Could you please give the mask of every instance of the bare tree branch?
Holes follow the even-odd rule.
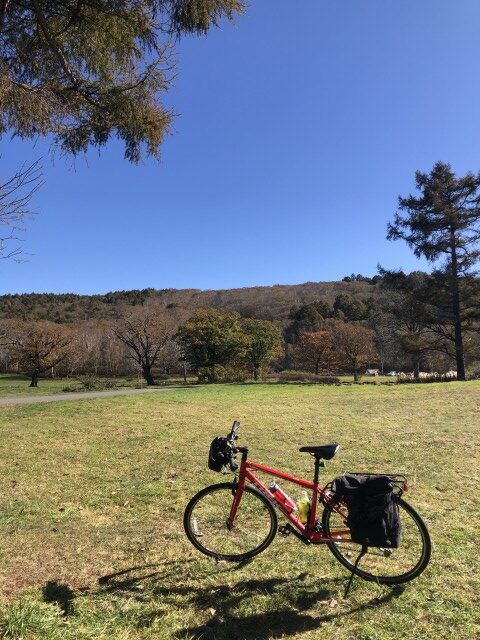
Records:
[[[9,229],[7,233],[0,231],[0,258],[10,258],[20,255],[22,251],[20,235],[24,232],[24,220],[35,213],[30,207],[31,200],[44,183],[42,176],[42,168],[39,160],[31,164],[24,163],[14,175],[0,186],[0,228]],[[7,250],[7,246],[13,241],[17,243],[15,247]]]
[[[0,3],[0,30],[2,29],[4,22],[5,15],[8,8],[9,3],[10,5],[10,0],[2,0]]]

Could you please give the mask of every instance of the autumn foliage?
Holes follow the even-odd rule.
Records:
[[[16,325],[14,334],[11,343],[11,354],[17,361],[20,370],[31,378],[30,386],[36,387],[41,374],[56,366],[73,354],[74,346],[74,334],[68,327],[50,322],[45,321],[34,323],[20,323]]]
[[[333,334],[329,331],[318,331],[316,332],[306,333],[301,336],[295,346],[294,353],[295,362],[299,367],[309,371],[313,371],[317,376],[320,372],[329,373],[337,370],[340,360],[339,355],[334,346]]]
[[[347,371],[354,375],[354,380],[358,381],[365,367],[371,362],[375,362],[378,357],[375,347],[374,340],[374,332],[370,329],[361,325],[340,323],[335,326],[333,334],[335,342],[340,358],[342,367]]]

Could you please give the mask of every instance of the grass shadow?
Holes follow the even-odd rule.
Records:
[[[320,631],[325,623],[339,620],[368,608],[383,606],[403,593],[403,588],[393,588],[380,598],[376,597],[356,606],[336,608],[332,611],[319,616],[309,612],[317,604],[325,603],[325,599],[337,591],[336,584],[339,580],[333,580],[330,588],[321,587],[314,592],[299,594],[290,605],[272,608],[265,612],[246,615],[237,614],[229,608],[235,604],[235,590],[225,590],[220,595],[221,606],[215,610],[215,614],[206,624],[183,628],[177,634],[177,639],[206,640],[242,640],[249,637],[258,640],[271,640],[272,638],[292,636],[309,631]],[[244,588],[253,587],[268,588],[272,585],[271,580],[248,581],[237,586],[240,595]],[[212,603],[199,593],[198,604],[205,606]],[[218,606],[219,600],[214,599]]]
[[[205,620],[205,613],[209,612],[210,617],[205,623],[182,627],[174,636],[179,640],[243,640],[248,637],[260,640],[291,636],[307,631],[320,630],[325,623],[350,615],[368,608],[383,606],[403,593],[403,587],[397,587],[389,590],[380,597],[376,596],[360,604],[352,604],[347,600],[342,601],[338,594],[342,592],[345,582],[344,578],[323,579],[320,583],[313,581],[307,572],[289,577],[280,576],[261,578],[236,579],[232,582],[238,567],[220,569],[213,583],[211,572],[201,575],[201,571],[189,571],[175,561],[166,569],[165,564],[134,567],[100,578],[99,583],[103,591],[150,603],[147,610],[137,618],[138,628],[150,628],[162,617],[164,609],[187,609],[198,620]],[[321,611],[326,607],[327,611],[322,616]],[[159,602],[159,610],[154,606]],[[255,613],[260,607],[263,611]],[[195,576],[192,583],[191,574]]]

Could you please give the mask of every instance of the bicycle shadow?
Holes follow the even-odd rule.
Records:
[[[187,580],[182,580],[182,571],[175,562],[172,569],[153,571],[154,565],[131,568],[100,578],[99,583],[103,591],[154,603],[157,599],[163,609],[149,608],[137,622],[141,628],[149,628],[161,617],[166,607],[178,608],[179,604],[204,619],[206,611],[211,616],[206,623],[184,627],[176,632],[175,638],[195,640],[243,640],[247,637],[263,640],[294,635],[301,632],[320,630],[325,623],[354,614],[368,608],[383,606],[403,593],[404,588],[399,586],[359,604],[352,604],[347,601],[338,603],[335,597],[339,598],[345,584],[344,578],[322,579],[321,584],[312,581],[306,572],[290,577],[278,577],[241,579],[232,584],[232,572],[238,571],[238,567],[219,570],[219,579],[215,583],[191,585]],[[247,613],[260,606],[265,610],[260,613]],[[198,583],[203,582],[200,575]]]
[[[286,583],[290,586],[291,579],[268,579],[266,580],[252,580],[238,584],[233,591],[227,587],[219,593],[209,594],[200,590],[194,595],[192,604],[205,608],[216,606],[215,613],[206,624],[183,628],[177,632],[177,638],[191,638],[197,640],[242,640],[249,637],[259,640],[268,640],[272,638],[292,636],[302,632],[320,630],[325,623],[345,617],[374,606],[381,606],[400,594],[402,590],[392,590],[380,598],[375,598],[367,603],[339,610],[333,610],[321,615],[311,615],[310,610],[316,606],[331,601],[332,592],[336,593],[342,580],[328,580],[330,587],[323,586],[313,592],[305,592],[293,597],[291,604],[275,607],[275,587]],[[242,615],[235,611],[239,606],[242,599],[242,591],[246,589],[255,592],[269,592],[273,589],[271,610],[256,614]],[[299,575],[296,580],[301,579]]]
[[[148,584],[152,585],[161,579],[166,582],[170,579],[175,578],[179,576],[178,565],[178,561],[169,561],[160,563],[150,563],[126,568],[100,577],[97,582],[100,588],[99,591],[106,593],[113,593],[144,600],[141,596],[144,585]],[[185,559],[182,563],[182,568],[195,561]],[[164,570],[170,565],[176,567],[171,570]]]

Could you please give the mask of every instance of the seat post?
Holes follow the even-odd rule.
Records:
[[[314,455],[315,460],[314,473],[314,481],[313,479],[314,484],[318,484],[319,478],[319,470],[320,466],[324,466],[324,465],[321,461],[319,455]]]

